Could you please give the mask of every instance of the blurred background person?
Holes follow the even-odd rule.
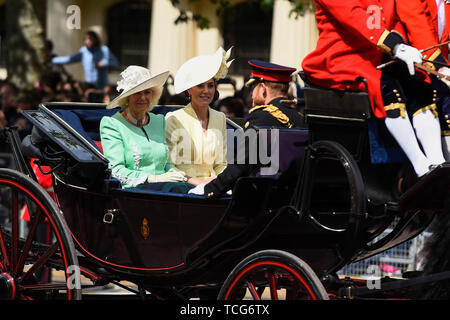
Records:
[[[78,52],[68,56],[53,57],[51,61],[54,64],[68,64],[81,62],[83,66],[85,78],[85,82],[93,85],[97,89],[104,89],[108,82],[108,68],[119,68],[119,63],[107,46],[101,44],[101,41],[98,35],[93,31],[89,31],[85,33],[83,45]]]
[[[242,100],[232,97],[226,97],[218,102],[218,111],[223,112],[227,118],[243,118],[245,106]]]

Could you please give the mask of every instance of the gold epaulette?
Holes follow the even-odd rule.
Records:
[[[290,120],[280,109],[273,105],[270,105],[263,109],[263,110],[268,112],[274,117],[281,123],[284,125],[290,127],[288,128],[292,127],[292,124],[290,124]]]
[[[256,110],[264,108],[268,106],[269,105],[258,105],[260,106],[256,106],[250,109],[248,113],[250,114],[251,113]]]
[[[282,112],[279,108],[271,104],[269,105],[264,105],[256,106],[249,110],[249,114],[254,111],[260,109],[269,113],[280,122],[280,123],[289,128],[293,127],[288,116]]]

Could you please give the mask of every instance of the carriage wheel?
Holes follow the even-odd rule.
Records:
[[[58,208],[47,192],[34,181],[22,173],[8,169],[0,169],[0,299],[23,299],[27,300],[56,298],[75,299],[81,299],[81,294],[79,268],[75,248],[66,223]],[[49,232],[49,243],[36,241],[38,228],[44,226]],[[50,273],[56,275],[54,280],[41,280],[39,274],[43,270],[50,271]],[[22,212],[27,207],[30,218],[26,225],[22,219]]]
[[[275,250],[266,250],[252,254],[237,265],[230,274],[224,283],[218,297],[219,300],[236,300],[249,298],[256,300],[268,299],[275,300],[327,300],[328,296],[326,291],[312,269],[303,261],[294,255],[283,251]]]

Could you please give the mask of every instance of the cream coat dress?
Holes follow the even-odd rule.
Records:
[[[187,176],[202,179],[207,179],[216,176],[224,170],[227,166],[226,155],[227,149],[226,118],[224,114],[209,107],[209,120],[207,132],[203,131],[201,124],[191,104],[187,106],[179,110],[167,113],[166,118],[166,140],[169,150],[169,156],[172,163],[176,168],[186,173]]]

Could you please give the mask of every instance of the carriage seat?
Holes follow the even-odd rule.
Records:
[[[64,109],[53,109],[52,111],[80,135],[84,138],[85,142],[93,146],[103,154],[100,133],[99,131],[101,119],[105,116],[111,116],[120,111],[120,108],[108,109],[104,108],[82,109],[84,108],[78,109],[62,108]],[[160,105],[155,107],[152,109],[152,113],[165,115],[169,112],[185,106],[168,106]],[[232,141],[234,129],[235,131],[240,127],[227,119],[227,135],[230,137],[226,140],[230,142],[228,147],[234,147]],[[132,192],[142,192],[137,189],[130,190]],[[188,197],[196,198],[196,195],[189,195]],[[152,193],[152,191],[146,190],[145,193]],[[159,190],[154,193],[162,194]],[[175,193],[171,192],[167,194],[173,195]],[[181,196],[187,197],[186,193]]]
[[[269,163],[263,165],[262,169],[257,176],[264,176],[273,178],[275,180],[279,180],[285,177],[285,176],[296,177],[299,171],[299,167],[302,163],[306,148],[308,144],[309,133],[308,129],[302,128],[270,127],[258,126],[254,128],[257,129],[260,140],[265,134],[267,150],[263,150],[260,142],[258,153],[260,157],[265,157],[267,154],[267,161],[270,157]]]
[[[303,89],[305,102],[305,113],[307,117],[328,117],[361,120],[366,120],[371,118],[372,111],[367,89],[367,81],[362,78],[356,80],[365,84],[366,90],[364,91],[345,91],[326,88],[315,85],[310,82],[304,72],[298,73],[306,85]]]
[[[79,134],[89,143],[103,153],[99,128],[101,119],[105,116],[111,116],[120,110],[120,108],[108,109],[99,109],[54,109],[53,112],[57,115]],[[167,113],[184,106],[173,106],[157,105],[151,111],[156,114],[166,115]],[[227,121],[227,129],[236,129],[237,126]]]
[[[343,91],[314,87],[304,87],[305,111],[306,117],[331,117],[347,119],[366,120],[371,118],[371,106],[367,92],[359,91]]]
[[[309,126],[311,134],[311,142],[322,140],[328,140],[337,141],[345,147],[357,161],[361,160],[367,151],[371,163],[402,163],[407,161],[406,155],[392,136],[388,131],[383,120],[372,116],[372,109],[367,90],[363,91],[343,91],[320,87],[310,82],[304,72],[299,73],[305,84],[304,90],[306,120]],[[366,79],[360,78],[356,80],[364,83],[367,89]]]
[[[89,143],[103,153],[102,151],[100,140],[99,126],[101,119],[105,116],[111,116],[117,112],[118,108],[114,109],[95,109],[91,110],[79,109],[68,110],[62,109],[56,109],[52,111],[64,121],[79,134]]]
[[[103,153],[103,151],[101,146],[99,128],[101,119],[105,116],[111,116],[120,110],[120,108],[108,109],[54,109],[53,112],[57,115],[91,144]],[[172,111],[177,107],[167,106],[156,106],[151,112],[164,115],[171,111]]]
[[[255,126],[258,136],[258,141],[250,145],[257,145],[258,157],[258,162],[261,166],[255,174],[256,178],[262,178],[272,181],[271,194],[272,204],[286,203],[290,201],[293,195],[300,176],[304,160],[305,153],[309,142],[309,131],[305,128],[293,128],[279,127]],[[233,191],[239,190],[239,179],[235,185]],[[248,160],[251,161],[251,154]]]

